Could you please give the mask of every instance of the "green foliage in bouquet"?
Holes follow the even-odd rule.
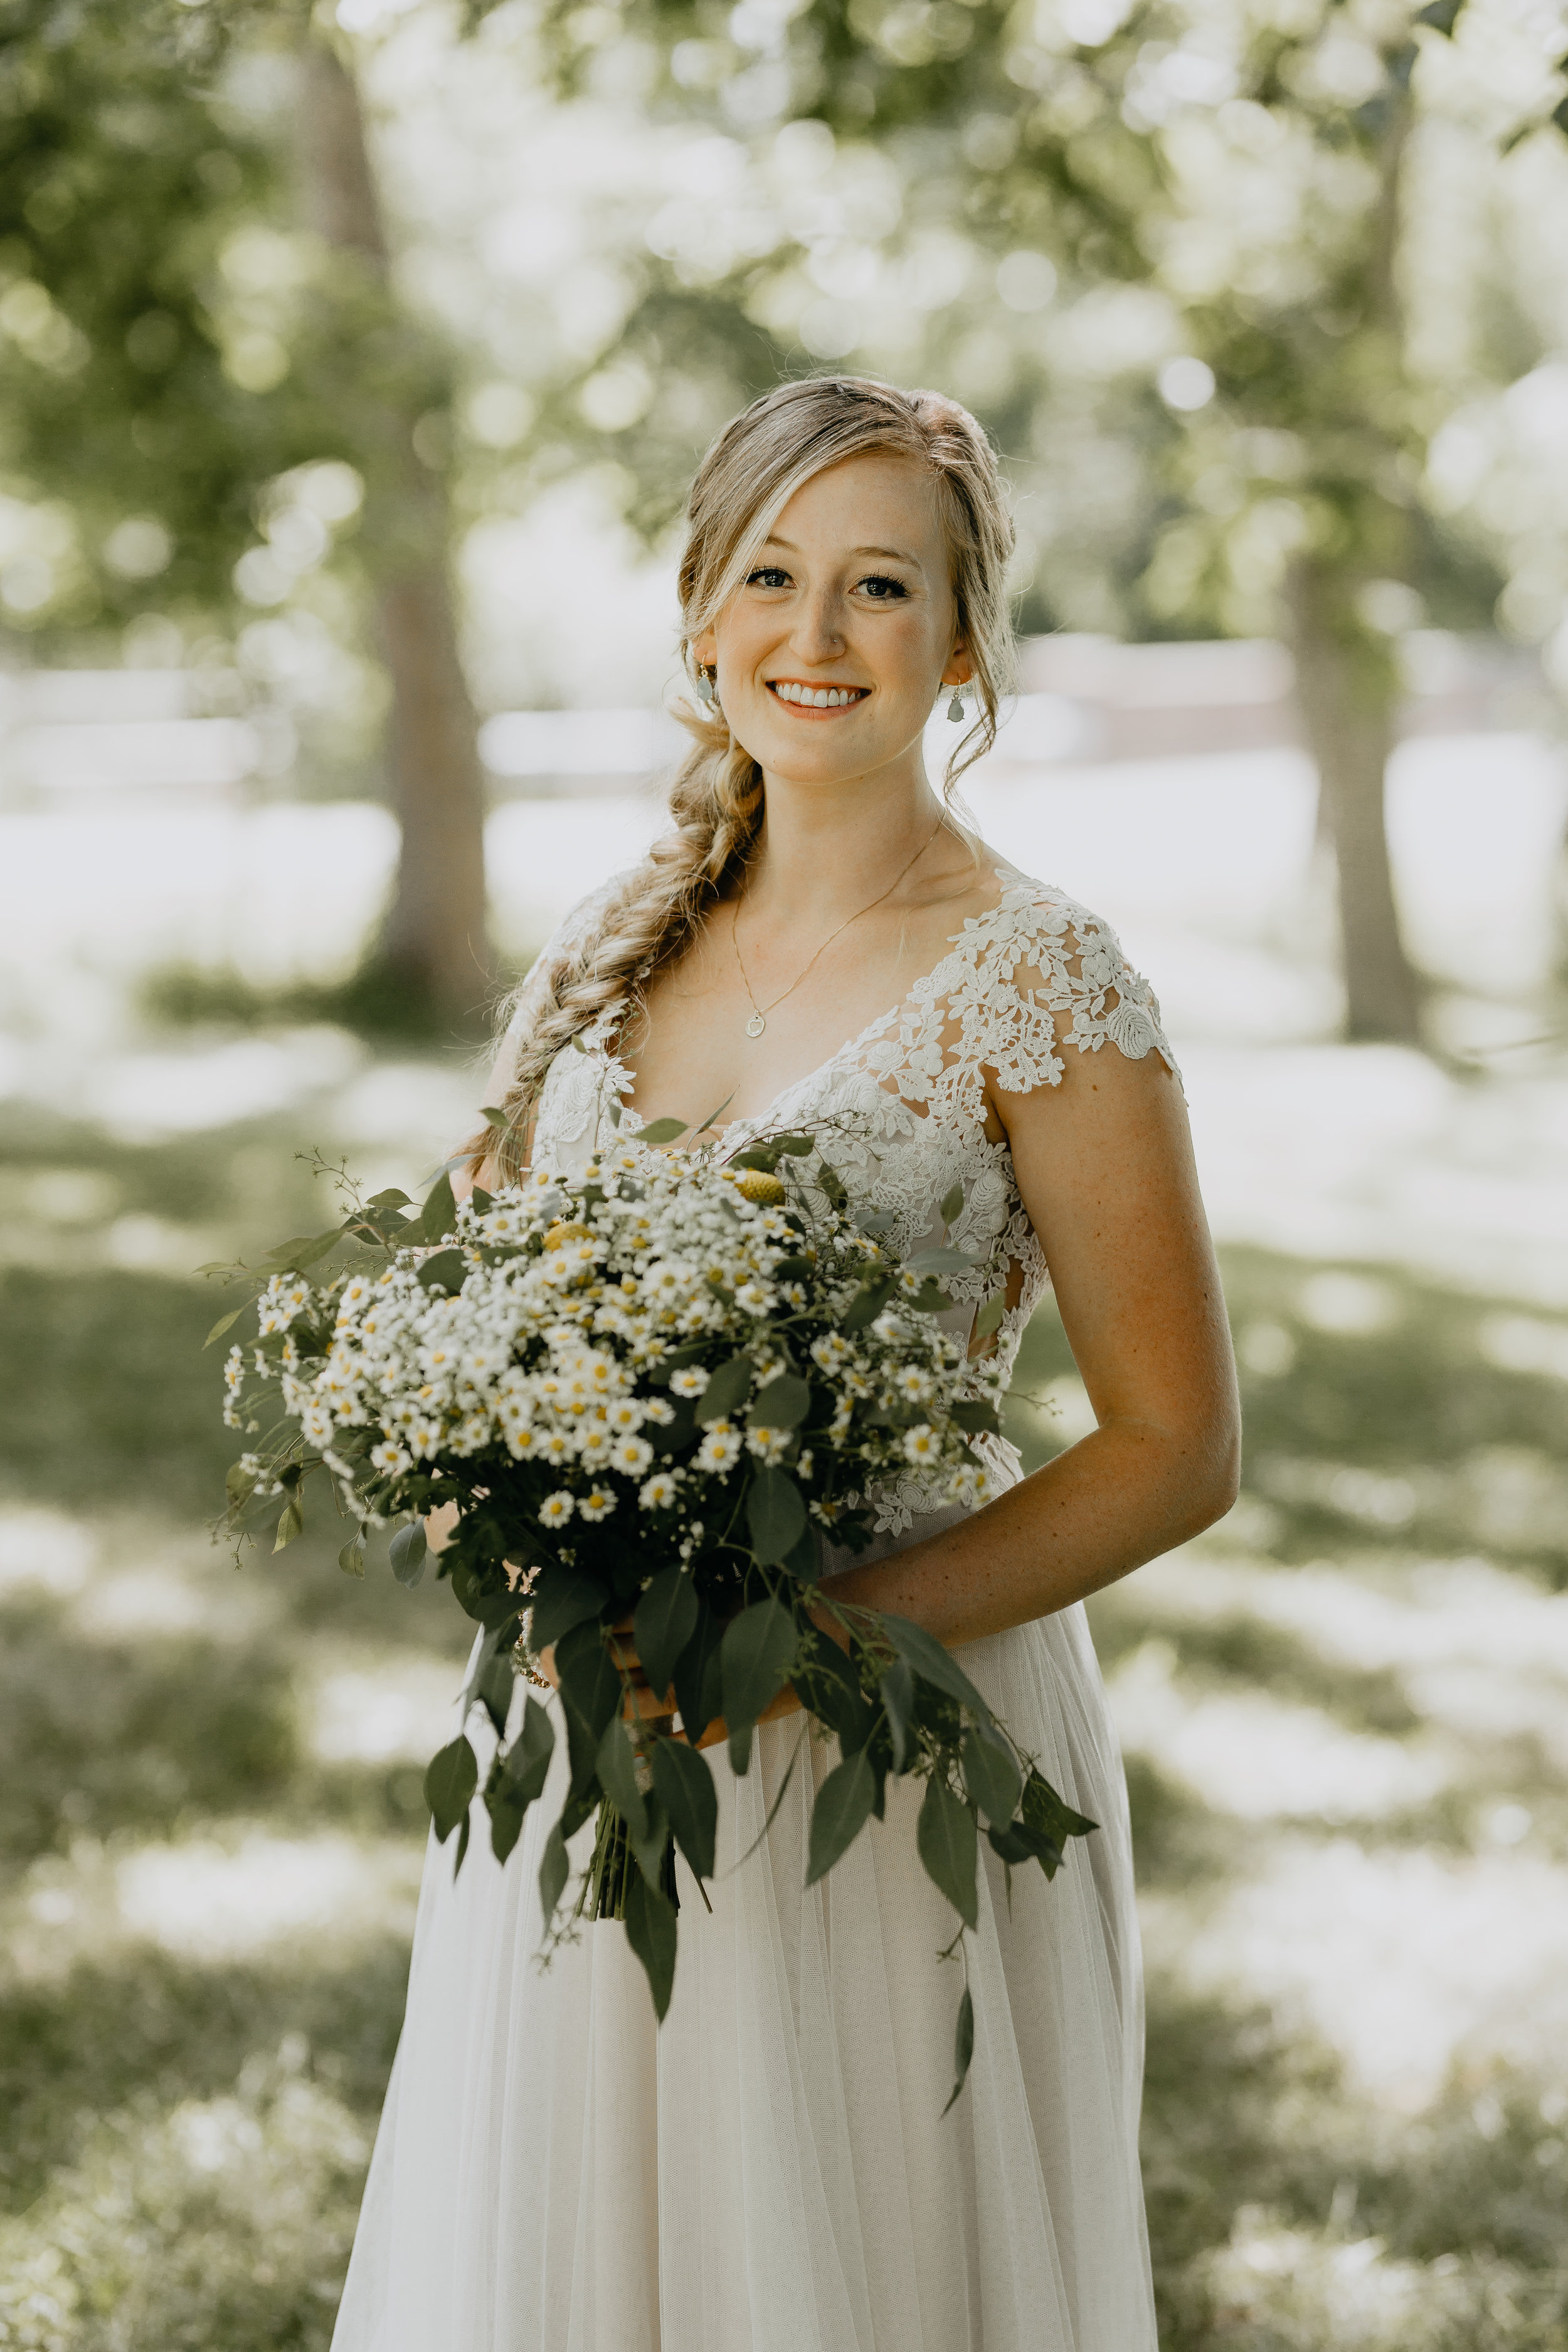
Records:
[[[392,1525],[391,1570],[409,1585],[426,1570],[425,1516],[448,1504],[460,1514],[437,1567],[479,1632],[463,1699],[464,1725],[479,1710],[487,1767],[465,1727],[431,1762],[425,1785],[437,1838],[456,1836],[460,1869],[480,1796],[498,1861],[509,1858],[564,1738],[564,1801],[543,1847],[538,1883],[548,1940],[582,1915],[623,1917],[662,2019],[671,1996],[677,1948],[676,1849],[701,1890],[715,1873],[719,1797],[702,1745],[726,1737],[733,1772],[748,1771],[755,1727],[788,1682],[840,1757],[815,1796],[806,1882],[822,1878],[885,1804],[889,1774],[924,1779],[916,1837],[923,1866],[958,1916],[951,1953],[977,1924],[980,1826],[1008,1871],[1032,1861],[1053,1875],[1068,1839],[1094,1826],[1062,1802],[942,1644],[902,1617],[836,1601],[822,1586],[827,1544],[852,1554],[915,1511],[982,1503],[993,1490],[977,1442],[996,1432],[999,1372],[936,1319],[953,1306],[941,1276],[975,1263],[948,1245],[897,1259],[879,1213],[849,1213],[845,1186],[810,1134],[776,1134],[729,1158],[660,1150],[686,1130],[667,1120],[599,1155],[575,1179],[536,1169],[519,1186],[458,1203],[444,1174],[419,1208],[396,1190],[361,1202],[331,1231],[281,1244],[261,1266],[256,1337],[231,1348],[226,1419],[257,1441],[230,1472],[226,1528],[241,1538],[269,1528],[277,1549],[301,1532],[305,1482],[320,1473],[353,1526],[339,1564],[362,1575],[368,1531]],[[558,1717],[516,1683],[548,1649],[560,1689]],[[597,1813],[594,1854],[566,1914],[570,1840]],[[967,1987],[958,2019],[956,2097],[973,2042]],[[1001,1320],[997,1296],[974,1318],[983,1339]],[[950,1227],[963,1206],[958,1186],[941,1207]]]

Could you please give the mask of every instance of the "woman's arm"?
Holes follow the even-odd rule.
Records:
[[[1236,1499],[1240,1413],[1219,1276],[1198,1192],[1185,1113],[1178,1084],[1155,1052],[1134,1063],[1109,1045],[1094,1055],[1069,1051],[1062,1084],[1020,1095],[993,1091],[991,1103],[1009,1139],[1020,1195],[1046,1253],[1064,1327],[1098,1419],[1097,1430],[967,1519],[882,1561],[845,1570],[822,1587],[833,1598],[905,1614],[952,1648],[1055,1612],[1088,1595],[1212,1524]]]

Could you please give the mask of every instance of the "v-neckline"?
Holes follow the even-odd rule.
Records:
[[[999,863],[994,869],[1002,888],[996,903],[978,916],[966,918],[959,932],[950,936],[936,965],[910,983],[900,999],[874,1018],[826,1059],[778,1091],[757,1113],[701,1130],[716,1139],[766,1123],[783,1101],[822,1077],[868,1042],[900,1014],[919,991],[934,991],[951,961],[971,935],[994,920],[1005,908],[1012,892],[1028,880],[1016,868]],[[603,1039],[587,1046],[613,1080],[618,1076],[635,1087],[636,1075]],[[624,996],[604,1009],[600,1024],[609,1025],[623,1016],[626,1001]],[[644,1114],[623,1097],[619,1085],[615,1087],[623,1103],[623,1113],[639,1122],[634,1135],[647,1123]]]

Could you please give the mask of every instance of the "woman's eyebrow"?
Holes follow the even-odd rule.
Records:
[[[921,568],[918,558],[901,550],[878,546],[862,546],[849,551],[854,557],[877,557],[897,561],[917,570]],[[800,551],[795,544],[772,534],[764,543],[765,547],[776,548],[791,553],[796,553]]]

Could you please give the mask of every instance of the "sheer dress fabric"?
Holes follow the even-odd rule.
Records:
[[[1005,1875],[983,1840],[979,1931],[968,1939],[976,2042],[967,2087],[944,2120],[961,1970],[936,1958],[955,1924],[915,1852],[919,1789],[889,1781],[888,1809],[820,1884],[805,1890],[810,1795],[837,1758],[795,1717],[762,1728],[744,1778],[712,1748],[721,1833],[710,1916],[684,1869],[675,1994],[662,2029],[619,1924],[592,1924],[541,1969],[538,1863],[564,1792],[564,1741],[506,1867],[494,1864],[481,1807],[462,1874],[432,1842],[421,1893],[403,2033],[373,2158],[332,2352],[1156,2352],[1137,2143],[1142,2060],[1142,1985],[1123,1776],[1083,1611],[1077,1606],[962,1650],[963,1665],[1068,1801],[1099,1823],[1049,1885],[1034,1866]],[[1169,1055],[1154,1001],[1105,925],[1058,892],[1004,867],[999,904],[965,926],[907,999],[724,1141],[785,1122],[835,1123],[831,1155],[857,1203],[889,1210],[900,1252],[941,1239],[937,1202],[962,1179],[967,1199],[952,1240],[983,1258],[999,1248],[1013,1268],[1000,1343],[1008,1360],[1048,1277],[1002,1144],[984,1136],[984,1072],[1008,1092],[1058,1085],[1085,1054]],[[610,1049],[621,1013],[614,1006],[546,1077],[533,1147],[538,1162],[574,1171],[612,1134],[605,1110],[633,1083]],[[877,1551],[894,1551],[962,1515],[927,1510],[913,1486],[884,1498]],[[953,1328],[967,1330],[983,1279],[951,1276]],[[992,1440],[990,1466],[1004,1484],[1019,1475],[1014,1449]],[[547,958],[591,920],[596,898],[567,919]],[[785,1780],[796,1764],[767,1837],[744,1863]],[[573,1847],[579,1868],[593,1841],[590,1822]]]

